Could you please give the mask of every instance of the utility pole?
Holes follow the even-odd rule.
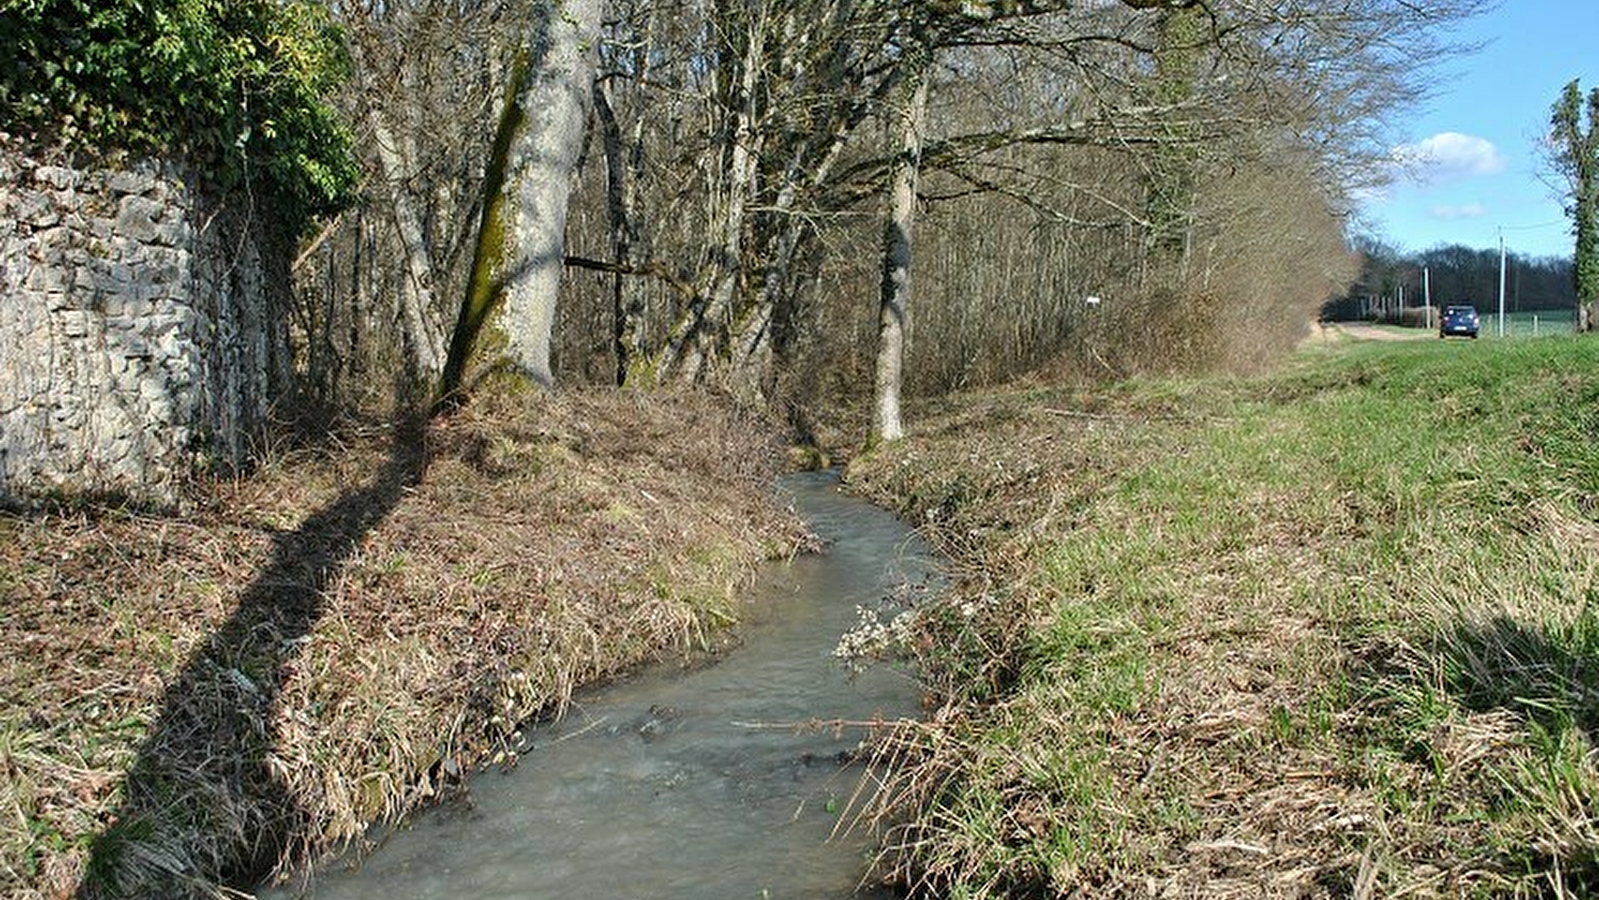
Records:
[[[1503,338],[1505,334],[1505,306],[1506,258],[1503,227],[1499,231],[1500,254],[1499,291],[1498,336]]]
[[[1432,320],[1430,292],[1430,268],[1424,266],[1422,276],[1422,287],[1424,302],[1424,319],[1423,324],[1424,328],[1431,328],[1432,324]]]

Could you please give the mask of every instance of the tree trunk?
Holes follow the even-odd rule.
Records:
[[[556,301],[564,265],[564,238],[568,203],[584,138],[595,70],[602,0],[540,0],[540,22],[518,60],[487,167],[484,204],[469,282],[441,381],[440,402],[449,402],[459,391],[467,362],[483,328],[496,310],[505,341],[504,360],[536,384],[553,388],[550,348]]]
[[[759,292],[741,317],[742,326],[735,337],[733,362],[735,382],[757,386],[755,394],[763,393],[771,381],[771,370],[775,357],[785,355],[793,324],[796,260],[815,238],[815,221],[798,210],[802,188],[824,182],[846,147],[849,129],[840,125],[831,135],[806,135],[788,148],[790,157],[783,176],[783,185],[767,216],[769,242],[764,248],[765,267]]]
[[[1159,277],[1166,278],[1171,271],[1185,279],[1188,273],[1197,193],[1196,169],[1199,155],[1192,128],[1178,123],[1169,126],[1169,139],[1155,146],[1148,162],[1145,209],[1150,231],[1151,262],[1159,268]],[[1156,104],[1177,109],[1193,99],[1200,52],[1204,45],[1205,21],[1198,7],[1164,9],[1159,20],[1153,89]]]
[[[1575,243],[1574,262],[1577,311],[1575,323],[1578,333],[1593,332],[1595,310],[1599,303],[1599,183],[1599,170],[1588,174],[1589,182],[1580,188],[1573,209],[1575,228]],[[1599,123],[1589,127],[1595,134],[1590,139],[1599,145]],[[1599,96],[1596,96],[1595,113],[1599,116]],[[1595,152],[1595,161],[1599,165],[1599,152]]]
[[[642,108],[644,86],[652,82],[656,52],[656,4],[645,2],[633,41],[620,54],[632,76],[624,81],[595,80],[594,103],[605,155],[607,178],[607,220],[613,264],[619,269],[613,276],[611,299],[613,318],[612,338],[617,386],[628,385],[645,362],[644,335],[649,304],[647,281],[638,271],[652,256],[643,218],[646,147],[646,110]],[[626,135],[610,98],[610,91],[631,102],[631,125]]]
[[[511,142],[504,189],[514,198],[505,221],[505,307],[501,322],[506,338],[506,358],[541,387],[553,387],[550,351],[557,297],[564,266],[564,240],[568,204],[586,127],[595,72],[602,0],[549,0],[545,28],[518,102],[526,121]]]
[[[630,164],[620,126],[602,85],[594,85],[594,102],[603,145],[607,175],[607,218],[613,265],[618,269],[612,275],[611,297],[613,310],[613,350],[615,358],[615,384],[626,385],[630,373],[642,354],[642,331],[646,305],[645,284],[637,274],[627,274],[638,269],[640,237],[636,205],[638,201],[637,173]],[[636,138],[632,147],[636,154],[643,151]]]
[[[894,166],[891,185],[890,210],[884,233],[882,278],[880,294],[878,349],[875,376],[874,438],[886,441],[896,440],[903,436],[900,405],[905,337],[911,298],[911,240],[928,92],[927,77],[928,59],[905,62],[914,68],[907,73],[907,103],[901,114],[902,151]]]
[[[402,326],[405,330],[403,346],[409,358],[408,363],[420,384],[427,384],[439,375],[445,360],[441,334],[431,315],[435,302],[432,286],[434,266],[430,256],[421,214],[406,186],[416,155],[412,141],[402,147],[380,108],[374,104],[370,109],[368,119],[388,190],[394,220],[402,246],[405,263],[400,308]]]
[[[681,380],[691,383],[700,380],[726,340],[741,283],[749,204],[757,194],[760,158],[756,128],[758,92],[766,62],[768,20],[763,6],[740,9],[747,19],[730,26],[741,28],[744,43],[733,94],[725,105],[734,112],[721,191],[711,219],[720,236],[711,253],[709,287],[702,305],[692,316],[689,327],[680,335],[681,341],[667,362]]]

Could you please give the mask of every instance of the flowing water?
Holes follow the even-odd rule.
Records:
[[[832,833],[863,771],[847,761],[865,733],[863,727],[794,729],[789,725],[816,720],[862,721],[916,715],[918,690],[908,672],[882,663],[855,674],[831,657],[839,636],[858,622],[858,607],[876,608],[901,583],[923,584],[937,576],[927,547],[889,514],[838,492],[836,476],[821,473],[787,477],[782,484],[814,531],[830,544],[827,553],[769,566],[753,591],[735,649],[700,669],[664,665],[578,696],[564,721],[532,729],[518,767],[475,777],[467,798],[428,812],[389,838],[357,868],[334,866],[315,875],[308,896],[321,900],[440,900],[444,898],[736,900],[855,897],[872,848],[867,838]]]

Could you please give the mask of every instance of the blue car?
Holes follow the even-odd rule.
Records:
[[[1444,338],[1451,335],[1465,336],[1476,340],[1479,334],[1479,315],[1475,308],[1469,305],[1452,305],[1446,307],[1440,320],[1439,337]]]

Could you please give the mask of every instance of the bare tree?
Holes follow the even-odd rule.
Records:
[[[881,440],[896,440],[903,436],[900,405],[906,321],[910,310],[912,237],[929,91],[928,79],[933,53],[924,24],[918,23],[909,33],[901,50],[901,90],[903,106],[899,113],[898,133],[901,146],[891,170],[889,212],[884,228],[882,285],[880,289],[878,347],[875,371],[874,437]]]

